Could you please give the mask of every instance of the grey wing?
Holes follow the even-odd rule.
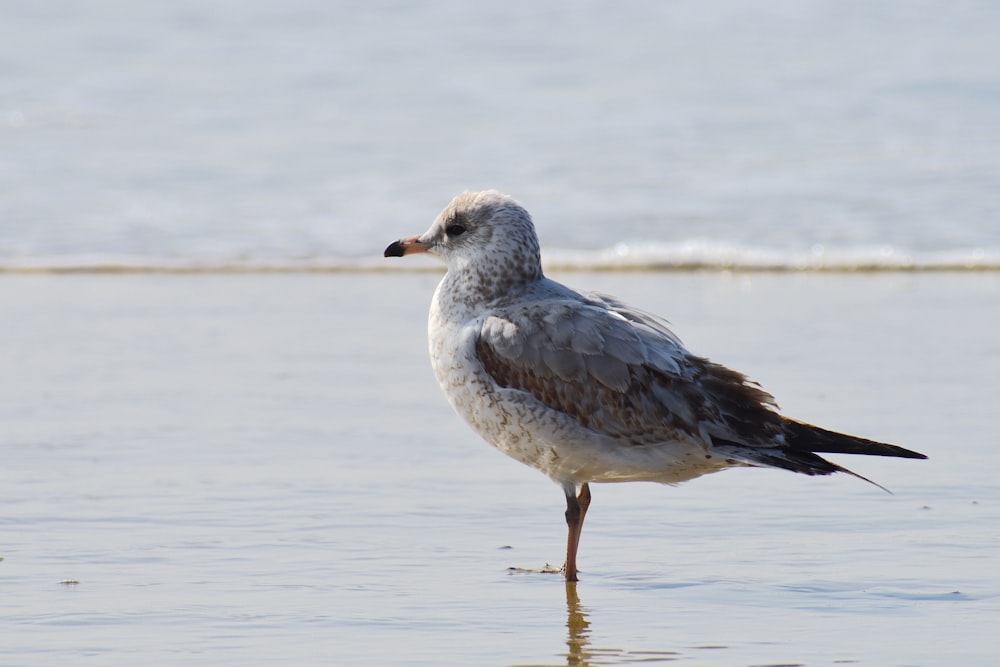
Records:
[[[502,386],[527,392],[549,407],[567,413],[587,428],[621,438],[633,445],[649,445],[681,438],[701,440],[708,447],[717,439],[751,445],[774,445],[782,429],[782,418],[777,414],[772,397],[751,383],[741,374],[689,353],[661,320],[630,308],[608,296],[582,295],[578,298],[553,298],[499,309],[484,321],[477,343],[477,353],[487,372]]]
[[[660,335],[670,339],[679,347],[684,347],[680,340],[669,327],[669,322],[660,317],[627,304],[615,297],[601,292],[586,292],[579,295],[589,303],[598,304],[621,316],[641,329],[648,329],[656,332]]]

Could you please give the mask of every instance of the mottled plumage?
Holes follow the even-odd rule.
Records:
[[[920,454],[902,448],[829,431],[782,417],[772,396],[738,372],[689,353],[662,320],[603,294],[578,292],[543,277],[538,242],[530,216],[515,200],[494,191],[464,193],[455,198],[422,236],[398,240],[385,250],[386,257],[427,251],[446,262],[449,270],[435,292],[429,318],[430,355],[435,374],[454,409],[486,440],[505,453],[543,472],[562,486],[567,497],[569,530],[566,579],[576,580],[576,549],[590,497],[588,482],[652,481],[673,484],[733,466],[777,467],[811,475],[849,471],[817,455],[815,451],[925,458]]]

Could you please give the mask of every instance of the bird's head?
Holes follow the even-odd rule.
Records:
[[[539,246],[531,216],[516,200],[493,190],[477,192],[465,192],[455,197],[438,216],[428,230],[420,235],[401,239],[390,244],[384,251],[384,257],[397,257],[426,252],[444,261],[451,271],[475,270],[479,272],[486,270],[529,279],[541,277]]]

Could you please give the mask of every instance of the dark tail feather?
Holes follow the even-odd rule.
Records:
[[[849,472],[844,468],[821,457],[811,452],[794,450],[786,448],[741,445],[724,439],[713,438],[713,444],[718,451],[728,457],[748,465],[778,468],[808,475],[827,475],[836,472]]]
[[[713,444],[724,454],[749,465],[779,468],[809,475],[826,475],[838,472],[846,473],[872,484],[889,493],[888,489],[869,479],[819,456],[816,452],[886,456],[919,459],[927,459],[925,455],[893,445],[830,431],[797,421],[785,419],[786,446],[774,448],[742,445],[731,441],[713,438]]]
[[[927,459],[926,455],[897,446],[839,433],[786,418],[784,422],[786,439],[789,449],[806,452],[838,453],[881,456],[919,459]]]

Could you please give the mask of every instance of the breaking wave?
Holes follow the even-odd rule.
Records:
[[[696,239],[674,244],[651,242],[622,242],[608,248],[591,250],[543,248],[543,263],[547,269],[563,271],[714,271],[833,272],[1000,271],[1000,249],[975,248],[928,251],[913,251],[887,246],[844,248],[813,247],[803,250],[786,250]],[[436,271],[442,268],[437,262],[424,260],[401,262],[382,259],[380,249],[373,249],[372,255],[365,257],[250,257],[185,259],[124,255],[62,255],[50,257],[0,257],[0,273],[270,273],[317,272]]]

